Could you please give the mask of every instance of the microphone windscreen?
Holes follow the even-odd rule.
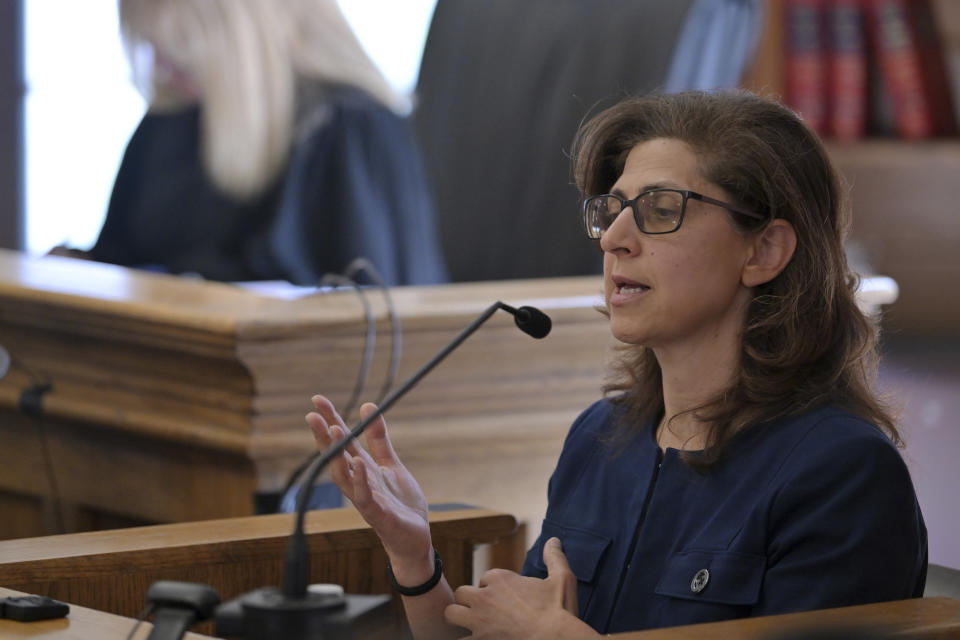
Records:
[[[550,317],[538,309],[528,306],[521,306],[515,315],[515,323],[522,331],[535,338],[540,339],[546,337],[552,329],[552,322]]]

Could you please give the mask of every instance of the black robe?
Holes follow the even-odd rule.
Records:
[[[200,108],[194,107],[173,113],[147,113],[127,146],[114,186],[106,218],[90,257],[98,261],[181,274],[188,273],[219,281],[284,280],[303,285],[314,285],[325,273],[340,273],[356,256],[371,259],[388,285],[427,284],[446,281],[446,273],[437,241],[432,204],[419,155],[408,122],[358,90],[348,88],[325,89],[317,123],[300,137],[282,174],[264,193],[245,203],[225,195],[213,185],[200,164]]]

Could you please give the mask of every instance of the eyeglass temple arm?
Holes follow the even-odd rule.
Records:
[[[755,219],[762,220],[766,218],[766,216],[739,207],[728,203],[711,198],[695,192],[688,192],[689,197],[692,197],[699,200],[725,208],[729,210]]]

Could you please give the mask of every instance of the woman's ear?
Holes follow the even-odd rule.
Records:
[[[794,254],[797,242],[796,233],[793,227],[788,221],[781,219],[774,219],[760,232],[753,239],[752,253],[744,265],[741,276],[741,281],[744,286],[752,288],[770,281],[782,272]]]

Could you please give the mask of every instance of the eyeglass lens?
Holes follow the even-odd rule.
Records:
[[[673,191],[654,191],[644,194],[632,203],[634,208],[634,219],[641,231],[652,234],[672,232],[677,229],[681,221],[684,205],[684,199],[681,193]],[[591,237],[598,238],[606,231],[623,209],[624,201],[614,195],[605,195],[590,198],[586,204],[586,213],[588,232]]]

